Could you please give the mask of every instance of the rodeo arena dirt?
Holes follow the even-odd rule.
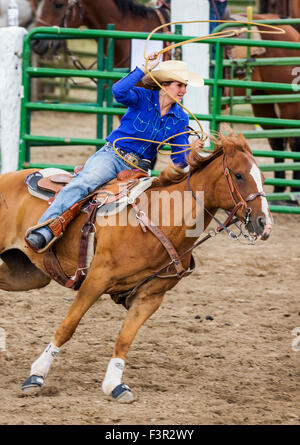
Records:
[[[75,292],[52,282],[45,289],[22,292],[0,292],[1,326],[7,333],[6,351],[0,353],[0,398],[2,406],[0,417],[1,424],[137,424],[144,425],[183,424],[298,424],[300,403],[298,382],[300,357],[295,340],[300,333],[300,315],[299,300],[300,292],[299,269],[300,255],[297,231],[300,221],[300,216],[274,214],[274,226],[269,240],[257,242],[255,246],[239,243],[222,234],[206,242],[195,253],[196,271],[167,293],[160,308],[140,330],[128,355],[125,373],[126,383],[135,390],[137,400],[129,406],[116,403],[103,395],[101,385],[116,337],[123,321],[126,310],[113,302],[109,296],[103,296],[85,315],[72,339],[62,348],[39,396],[24,397],[20,389],[33,360],[48,342],[73,301]],[[67,117],[64,124],[73,138],[77,132],[89,134],[91,121],[83,116]],[[61,125],[59,116],[52,114],[45,123],[37,116],[35,122],[40,131]],[[81,163],[87,156],[87,151],[76,148],[71,152],[74,163]],[[67,163],[70,155],[63,148],[58,154],[61,163]],[[45,153],[40,150],[40,156],[44,159]]]
[[[191,275],[183,279],[165,295],[162,305],[140,329],[127,356],[123,379],[134,392],[135,400],[131,405],[118,403],[103,393],[101,387],[115,342],[126,314],[126,308],[114,303],[109,295],[103,295],[84,316],[71,339],[61,348],[44,386],[37,395],[25,396],[20,387],[28,376],[32,362],[40,355],[65,317],[76,295],[74,290],[64,288],[52,280],[45,288],[21,292],[0,290],[0,333],[6,342],[0,343],[0,425],[7,425],[239,425],[299,425],[300,401],[299,385],[300,369],[300,271],[299,214],[283,214],[273,212],[274,224],[270,238],[266,241],[258,240],[253,246],[245,239],[234,240],[224,232],[207,241],[194,251],[196,269]],[[32,112],[32,134],[87,138],[94,137],[95,117],[87,114],[50,112],[46,113]],[[55,160],[59,164],[82,165],[94,151],[94,147],[34,147],[31,162],[48,164]],[[252,150],[270,150],[267,138],[249,141]],[[255,125],[234,124],[234,132],[255,130]],[[227,217],[222,210],[217,215],[223,222]],[[158,169],[163,168],[165,159],[160,158]],[[265,193],[272,193],[272,186],[265,186]],[[273,177],[273,172],[266,172],[265,177]],[[206,231],[217,226],[213,222]],[[269,163],[268,158],[259,161]]]

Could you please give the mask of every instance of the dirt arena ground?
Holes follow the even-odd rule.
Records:
[[[68,425],[151,425],[240,424],[299,424],[300,402],[299,388],[300,364],[300,326],[300,281],[299,216],[274,214],[274,230],[267,242],[259,241],[253,246],[231,240],[223,234],[207,242],[195,252],[196,271],[167,294],[161,307],[140,330],[129,352],[123,379],[135,393],[136,401],[130,405],[119,404],[102,395],[101,384],[126,310],[113,303],[107,295],[97,302],[84,317],[71,341],[62,348],[47,378],[45,386],[39,396],[23,397],[20,387],[29,374],[31,364],[40,354],[51,339],[58,325],[65,315],[76,293],[53,282],[44,289],[24,292],[0,292],[0,327],[6,331],[6,350],[0,353],[0,424],[17,425],[57,424]],[[63,123],[69,134],[64,134],[58,125],[60,117],[54,115],[44,123],[35,117],[34,126],[38,135],[40,129],[54,129],[65,136],[92,136],[90,124],[83,119],[78,123],[70,116]],[[93,150],[78,148],[72,152],[72,162],[81,163]],[[50,150],[36,152],[35,159],[44,162],[54,155]],[[70,153],[67,148],[59,153],[58,163],[70,163]]]

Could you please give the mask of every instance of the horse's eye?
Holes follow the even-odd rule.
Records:
[[[60,9],[65,5],[62,3],[56,3],[54,6],[55,9]]]
[[[237,180],[242,180],[243,178],[242,174],[238,173],[237,174],[236,172],[235,177]]]

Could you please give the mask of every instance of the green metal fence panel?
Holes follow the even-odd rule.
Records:
[[[235,85],[231,84],[232,78],[228,82],[223,79],[219,79],[219,82],[214,82],[214,88],[229,87],[230,91],[229,97],[225,98],[221,98],[222,105],[227,105],[230,111],[231,117],[227,117],[222,121],[230,124],[243,121],[239,118],[236,121],[233,111],[233,105],[250,104],[254,104],[295,103],[300,102],[299,85],[277,84],[272,90],[272,95],[266,95],[254,96],[250,93],[252,88],[260,89],[261,85],[254,85],[248,77],[242,81],[244,85],[240,84],[237,86],[251,89],[247,91],[246,96],[234,97],[232,91]],[[249,139],[266,138],[300,137],[300,123],[298,118],[292,122],[284,122],[277,119],[272,119],[268,122],[263,120],[264,125],[270,124],[270,126],[284,126],[285,128],[278,129],[247,131],[243,133],[245,137]],[[245,68],[261,66],[293,66],[297,67],[299,64],[299,56],[292,59],[286,57],[278,58],[267,58],[261,56],[257,58],[242,59],[231,61],[227,60],[223,61],[223,66],[228,67],[233,72],[232,66]],[[274,157],[284,159],[291,155],[290,159],[294,159],[293,163],[259,164],[262,171],[300,171],[300,155],[299,151],[294,153],[286,152],[281,153],[277,151],[272,151]],[[299,187],[299,181],[286,179],[286,180],[266,178],[265,185],[290,186],[294,189]],[[300,201],[300,193],[280,193],[275,194],[269,193],[267,198],[271,201],[276,200],[296,200]],[[271,205],[271,211],[277,211],[283,213],[300,213],[299,207],[281,206],[275,206]],[[300,23],[299,19],[293,20],[288,19],[282,20],[261,21],[261,23],[279,25],[296,24]],[[221,24],[215,31],[219,31],[223,30],[228,26],[242,26],[239,24]],[[231,44],[247,46],[247,42],[243,42],[238,38],[236,42]],[[250,40],[253,46],[263,46],[265,42],[264,40],[259,43]],[[264,155],[255,149],[255,156],[262,156]],[[263,89],[269,89],[270,82],[265,84]],[[251,117],[248,121],[255,124],[255,120]],[[276,90],[279,94],[273,94]],[[298,55],[300,48],[298,44]],[[283,93],[290,91],[290,94]]]
[[[255,6],[256,4],[256,0],[228,0],[227,2],[229,6],[242,6],[240,7],[244,8],[248,6]]]

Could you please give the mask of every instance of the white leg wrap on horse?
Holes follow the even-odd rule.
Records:
[[[31,369],[31,375],[40,375],[44,377],[46,377],[47,374],[54,359],[58,353],[59,352],[59,348],[52,343],[49,343],[49,344],[39,358],[32,364]]]
[[[110,395],[116,386],[117,386],[122,383],[121,382],[124,368],[124,360],[120,358],[112,358],[109,363],[107,369],[105,377],[102,386],[103,391],[106,395]]]

